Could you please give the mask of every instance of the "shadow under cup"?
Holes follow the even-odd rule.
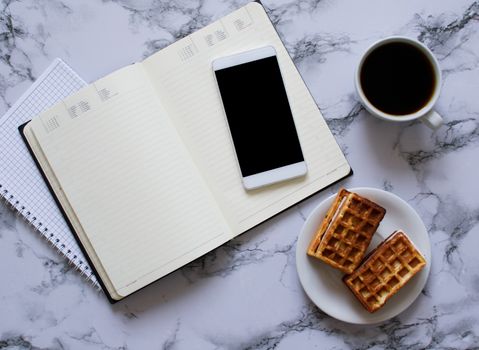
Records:
[[[421,118],[425,123],[434,128],[438,127],[442,121],[441,117],[432,111],[436,116],[436,122],[432,125],[422,118],[432,118],[427,115],[431,110],[439,95],[441,75],[438,63],[432,53],[422,44],[412,39],[401,37],[391,37],[375,43],[367,50],[360,61],[356,75],[356,88],[362,103],[371,114],[382,119],[397,121],[407,121]]]

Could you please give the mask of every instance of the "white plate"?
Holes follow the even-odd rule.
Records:
[[[403,229],[426,259],[426,266],[392,297],[387,302],[381,309],[371,314],[366,310],[342,281],[343,273],[317,259],[310,257],[306,254],[308,246],[314,234],[324,218],[336,195],[329,197],[316,207],[306,220],[298,239],[296,253],[296,261],[297,269],[302,286],[309,297],[319,308],[334,318],[350,323],[361,324],[372,324],[381,322],[396,316],[407,308],[418,297],[424,286],[429,274],[431,263],[431,253],[429,236],[423,222],[413,208],[403,200],[391,193],[379,189],[369,188],[354,188],[349,190],[359,194],[377,203],[386,209],[386,214],[373,238],[368,250],[371,250],[397,229]]]

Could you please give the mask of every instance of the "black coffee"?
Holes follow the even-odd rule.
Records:
[[[385,44],[373,50],[365,59],[360,74],[360,80],[363,91],[370,103],[380,110],[386,113],[399,116],[413,113],[425,106],[432,97],[436,83],[434,69],[428,58],[421,50],[410,44],[397,42]]]

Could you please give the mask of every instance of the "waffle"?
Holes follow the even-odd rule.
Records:
[[[375,249],[371,252],[358,269],[351,274],[343,277],[343,280],[366,309],[370,312],[374,312],[383,306],[388,299],[392,296],[426,265],[426,261],[422,255],[402,230],[398,230],[393,233]]]
[[[338,194],[321,225],[312,240],[308,248],[307,254],[323,261],[331,266],[340,270],[348,274],[352,273],[360,263],[370,243],[372,237],[385,214],[386,210],[375,203],[357,194],[341,189]]]

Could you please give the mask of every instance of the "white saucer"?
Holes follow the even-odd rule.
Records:
[[[427,263],[424,269],[415,276],[400,290],[379,310],[371,314],[364,308],[342,281],[343,273],[333,268],[319,260],[308,256],[306,252],[312,238],[321,223],[333,201],[335,195],[328,198],[316,207],[307,219],[298,238],[296,253],[296,261],[297,269],[302,286],[309,297],[319,308],[334,318],[347,322],[357,324],[372,324],[381,322],[396,316],[410,306],[423,289],[429,274],[431,263],[431,252],[429,236],[423,222],[413,208],[403,200],[391,193],[379,189],[369,188],[353,188],[349,190],[364,196],[380,205],[386,209],[386,214],[373,238],[368,250],[371,250],[397,229],[403,229],[424,256]]]

